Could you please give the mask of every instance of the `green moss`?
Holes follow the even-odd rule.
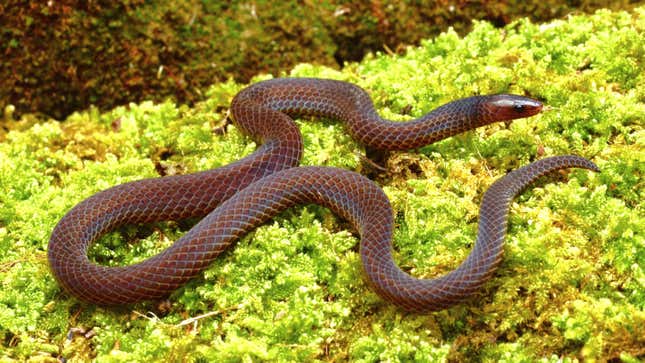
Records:
[[[116,184],[151,176],[191,172],[227,164],[253,152],[255,145],[230,124],[221,134],[230,100],[243,86],[232,81],[213,85],[206,93],[207,99],[193,107],[147,102],[102,112],[94,109],[73,114],[63,123],[25,118],[13,122],[0,145],[0,324],[2,361],[73,359],[105,361],[438,361],[540,361],[619,360],[631,362],[644,358],[645,245],[642,215],[645,101],[643,7],[631,13],[602,12],[541,25],[522,20],[499,30],[482,21],[463,39],[451,30],[401,56],[373,55],[359,64],[349,64],[342,72],[303,63],[289,75],[327,77],[352,81],[369,90],[382,116],[405,121],[453,99],[474,94],[509,92],[537,96],[551,108],[539,116],[506,124],[495,124],[410,152],[395,153],[388,161],[388,174],[379,178],[396,212],[395,252],[398,264],[418,277],[433,277],[453,269],[470,251],[476,232],[479,201],[489,184],[509,171],[545,156],[574,153],[594,159],[603,171],[599,175],[580,170],[564,173],[557,182],[546,180],[520,196],[512,205],[504,262],[494,277],[475,298],[449,310],[423,315],[405,313],[378,298],[362,280],[356,239],[331,212],[316,206],[294,208],[248,235],[202,274],[169,297],[170,304],[145,303],[111,310],[82,304],[61,291],[47,269],[46,250],[50,231],[68,209],[91,194]],[[105,237],[91,249],[91,258],[109,265],[129,264],[159,252],[191,227],[190,222],[171,222],[152,226],[123,228]],[[304,165],[331,165],[361,171],[361,147],[349,139],[338,122],[298,120],[306,141]]]

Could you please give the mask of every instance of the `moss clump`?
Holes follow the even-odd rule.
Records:
[[[370,92],[383,116],[404,120],[456,98],[481,93],[509,92],[532,95],[543,100],[552,109],[530,119],[493,125],[410,152],[396,154],[389,159],[391,173],[380,180],[397,213],[395,246],[398,264],[418,277],[433,277],[454,268],[470,250],[475,237],[479,202],[486,187],[510,170],[544,156],[575,153],[594,159],[603,171],[599,175],[576,169],[563,175],[558,183],[542,183],[520,196],[512,206],[505,260],[495,276],[474,299],[449,310],[425,315],[408,314],[382,301],[362,282],[356,238],[328,211],[315,206],[294,208],[249,235],[196,279],[172,295],[167,304],[146,303],[119,309],[105,309],[82,304],[62,292],[48,271],[46,250],[50,232],[65,212],[84,198],[108,186],[155,175],[201,170],[227,164],[254,151],[254,144],[229,125],[225,135],[213,131],[222,126],[230,100],[243,85],[232,82],[212,85],[205,100],[192,107],[146,102],[103,112],[92,109],[71,115],[64,123],[48,121],[18,127],[4,135],[0,148],[0,327],[3,361],[72,359],[106,361],[184,360],[191,361],[533,361],[620,360],[633,363],[644,357],[645,251],[642,216],[645,100],[643,26],[644,7],[630,13],[605,11],[540,25],[521,20],[500,30],[482,21],[463,39],[450,30],[401,56],[373,55],[359,64],[349,64],[342,72],[311,65],[297,66],[289,75],[330,77],[358,83]],[[126,228],[106,237],[92,250],[92,257],[108,264],[127,264],[158,252],[191,227],[186,223],[168,223],[142,229]],[[361,147],[349,141],[338,122],[300,120],[307,144],[303,164],[330,165],[359,170]]]

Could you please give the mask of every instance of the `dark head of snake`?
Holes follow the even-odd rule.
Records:
[[[521,96],[503,94],[505,95],[498,95],[486,96],[481,104],[482,110],[481,112],[488,113],[497,121],[505,121],[528,117],[538,114],[543,109],[543,104],[536,100]]]
[[[297,167],[303,151],[302,137],[290,116],[301,114],[324,116],[344,121],[350,134],[361,143],[374,149],[412,149],[489,123],[534,115],[542,109],[542,103],[531,99],[515,95],[475,96],[451,102],[410,122],[392,122],[381,118],[375,110],[369,96],[363,89],[346,82],[306,78],[288,78],[261,82],[241,91],[232,101],[231,112],[238,128],[264,143],[256,152],[228,166],[190,174],[141,180],[116,186],[93,195],[72,208],[55,227],[48,248],[49,263],[58,282],[68,292],[84,301],[104,305],[124,304],[165,297],[207,268],[215,258],[245,234],[287,208],[298,204],[319,203],[348,220],[361,237],[361,259],[368,283],[385,299],[409,310],[420,311],[437,310],[462,302],[490,278],[501,260],[509,203],[517,192],[540,176],[552,171],[568,167],[597,168],[590,161],[576,156],[566,156],[543,159],[512,172],[494,184],[485,194],[480,211],[480,221],[477,241],[469,257],[453,272],[435,279],[417,279],[401,271],[392,260],[391,247],[394,222],[388,199],[375,183],[356,173],[329,167]],[[102,235],[120,225],[199,217],[205,217],[171,246],[159,254],[136,264],[120,267],[101,266],[90,261],[87,256],[88,246]]]

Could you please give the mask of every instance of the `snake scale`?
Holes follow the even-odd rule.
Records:
[[[48,249],[49,264],[58,282],[69,293],[84,301],[101,305],[125,304],[164,297],[196,276],[233,243],[254,228],[294,205],[313,203],[327,207],[350,223],[360,236],[360,254],[366,279],[373,289],[385,299],[407,310],[421,312],[443,309],[464,301],[489,280],[501,260],[510,201],[524,188],[539,177],[559,169],[575,167],[599,170],[591,161],[573,155],[545,158],[511,172],[494,183],[485,194],[481,205],[478,234],[473,250],[457,269],[441,277],[433,279],[417,279],[399,269],[392,257],[393,212],[383,191],[372,181],[356,173],[332,167],[298,167],[303,151],[302,137],[292,117],[307,115],[320,116],[342,120],[351,136],[367,147],[379,150],[403,150],[416,148],[486,124],[531,116],[541,112],[542,104],[536,100],[516,95],[475,96],[450,102],[417,119],[407,122],[391,122],[378,115],[368,94],[356,85],[340,81],[306,78],[280,78],[255,84],[238,93],[232,101],[231,112],[236,126],[261,144],[253,154],[227,166],[197,173],[140,180],[116,186],[93,195],[77,205],[65,215],[53,230]],[[90,261],[87,256],[88,246],[104,234],[120,225],[184,219],[190,217],[205,217],[166,250],[137,264],[120,267],[101,266]]]

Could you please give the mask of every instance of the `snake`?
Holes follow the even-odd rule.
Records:
[[[314,116],[340,120],[352,137],[367,148],[378,150],[408,150],[417,148],[484,125],[537,115],[543,108],[542,102],[524,96],[505,94],[471,96],[447,103],[414,120],[400,122],[385,120],[378,114],[368,93],[357,85],[339,80],[308,78],[277,78],[250,85],[235,95],[229,108],[235,126],[259,143],[257,149],[251,154],[233,163],[206,171],[138,180],[115,186],[92,195],[75,206],[63,216],[52,232],[48,247],[48,262],[55,278],[64,291],[87,303],[110,306],[162,299],[201,273],[223,252],[245,235],[283,211],[296,205],[317,204],[325,207],[347,221],[360,238],[360,257],[366,283],[386,301],[411,312],[427,312],[445,309],[464,302],[481,288],[492,276],[501,262],[510,204],[513,198],[536,179],[560,169],[576,167],[600,171],[594,163],[580,156],[570,155],[547,157],[510,172],[492,184],[482,197],[476,241],[470,253],[456,269],[440,277],[425,279],[412,276],[400,269],[393,258],[394,213],[386,195],[375,182],[356,172],[333,167],[299,165],[304,150],[302,135],[294,121],[295,117]],[[203,218],[165,250],[138,263],[125,266],[104,266],[89,260],[88,247],[103,235],[122,225],[194,218]]]

